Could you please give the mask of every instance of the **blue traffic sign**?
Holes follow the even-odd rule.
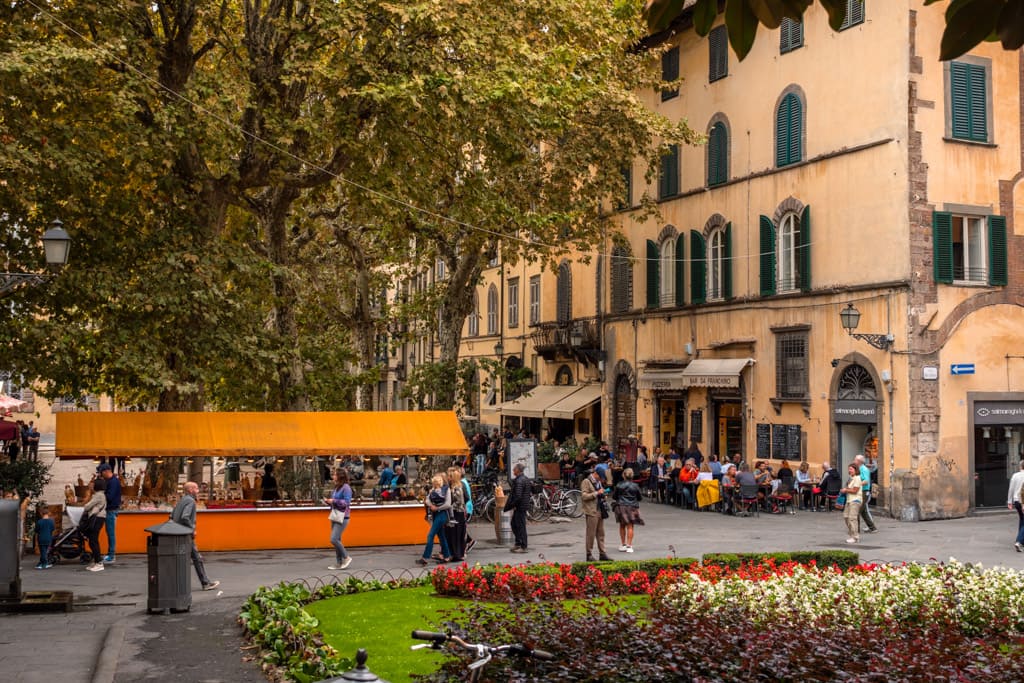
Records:
[[[969,364],[965,363],[959,364],[951,364],[951,375],[971,375],[975,374],[975,365],[972,363]]]

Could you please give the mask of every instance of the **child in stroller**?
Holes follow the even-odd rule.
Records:
[[[55,538],[49,549],[47,564],[52,565],[57,564],[62,560],[73,560],[82,558],[87,537],[79,528],[83,509],[79,507],[66,507],[67,513],[71,519],[72,525]]]

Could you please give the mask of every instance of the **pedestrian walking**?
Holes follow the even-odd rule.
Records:
[[[513,478],[510,495],[505,504],[504,511],[513,511],[511,523],[515,544],[511,552],[518,553],[528,553],[528,541],[526,523],[527,513],[530,503],[532,491],[532,484],[524,474],[525,468],[522,463],[516,463],[513,467]]]
[[[863,488],[857,464],[851,464],[848,468],[849,478],[845,487],[840,490],[847,495],[843,513],[848,532],[848,537],[846,542],[851,544],[859,542],[859,514],[862,504]]]
[[[870,471],[865,462],[865,458],[861,453],[855,456],[854,462],[858,469],[858,474],[861,480],[862,488],[862,502],[859,513],[860,519],[867,526],[866,533],[877,533],[877,529],[869,508],[869,504],[871,499],[871,480]]]
[[[417,562],[422,565],[427,565],[432,557],[434,538],[438,538],[441,548],[441,554],[440,564],[451,560],[451,554],[445,532],[451,508],[451,489],[445,482],[444,476],[436,473],[431,480],[432,487],[426,497],[427,519],[430,523],[430,526],[422,555]]]
[[[1024,506],[1024,463],[1024,459],[1022,459],[1019,466],[1021,468],[1011,477],[1008,490],[1007,505],[1009,509],[1015,509],[1018,515],[1018,527],[1014,547],[1017,552],[1024,552]]]
[[[465,554],[466,522],[466,499],[465,488],[462,484],[461,474],[462,470],[460,466],[453,466],[448,468],[447,472],[452,504],[451,517],[445,529],[452,560],[456,562],[462,562]]]
[[[615,488],[613,492],[613,506],[618,524],[621,544],[618,550],[628,553],[633,553],[634,526],[638,524],[643,526],[644,522],[640,516],[639,509],[642,493],[638,484],[633,481],[634,475],[632,468],[626,468],[623,472],[623,479]]]
[[[210,580],[206,574],[203,559],[197,548],[196,541],[196,497],[199,491],[199,487],[197,483],[189,481],[184,484],[184,494],[175,506],[170,517],[173,522],[192,529],[190,556],[197,575],[200,581],[202,590],[206,591],[215,589],[221,582],[217,580]]]
[[[106,511],[105,516],[105,528],[108,541],[108,552],[102,559],[103,564],[115,562],[116,550],[116,523],[122,501],[122,491],[120,479],[114,473],[111,465],[106,463],[99,466],[98,471],[99,475],[105,482]]]
[[[331,570],[345,570],[351,563],[351,558],[343,545],[342,536],[349,522],[351,509],[352,491],[349,481],[349,475],[346,468],[337,468],[334,473],[335,488],[330,498],[325,498],[324,502],[330,507],[329,517],[331,530],[330,541],[336,552],[336,563],[327,567]]]

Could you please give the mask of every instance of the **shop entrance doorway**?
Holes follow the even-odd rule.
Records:
[[[715,402],[717,432],[713,447],[713,451],[720,459],[735,452],[743,452],[742,415],[742,408],[740,402]]]
[[[1019,468],[1022,446],[1020,425],[975,426],[974,442],[975,462],[975,506],[979,508],[989,507],[1005,509],[1009,480]]]

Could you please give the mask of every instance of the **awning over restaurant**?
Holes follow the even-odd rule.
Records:
[[[638,379],[638,389],[643,390],[654,390],[658,391],[671,390],[683,390],[688,386],[684,381],[682,368],[659,368],[657,369],[649,369],[640,373]]]
[[[575,414],[600,400],[602,396],[602,388],[600,384],[588,384],[578,388],[578,390],[546,408],[544,412],[544,417],[555,419],[574,419]]]
[[[209,456],[230,457],[369,455],[465,455],[469,451],[455,413],[446,411],[358,412],[73,412],[56,414],[56,455],[62,459],[122,456],[142,457]]]
[[[681,373],[686,387],[739,387],[739,376],[744,367],[755,362],[750,357],[740,359],[698,359],[691,361]]]
[[[580,389],[580,385],[539,385],[526,394],[515,399],[498,404],[494,409],[501,412],[502,416],[514,416],[539,418],[544,416],[544,410],[553,404],[558,402]]]

